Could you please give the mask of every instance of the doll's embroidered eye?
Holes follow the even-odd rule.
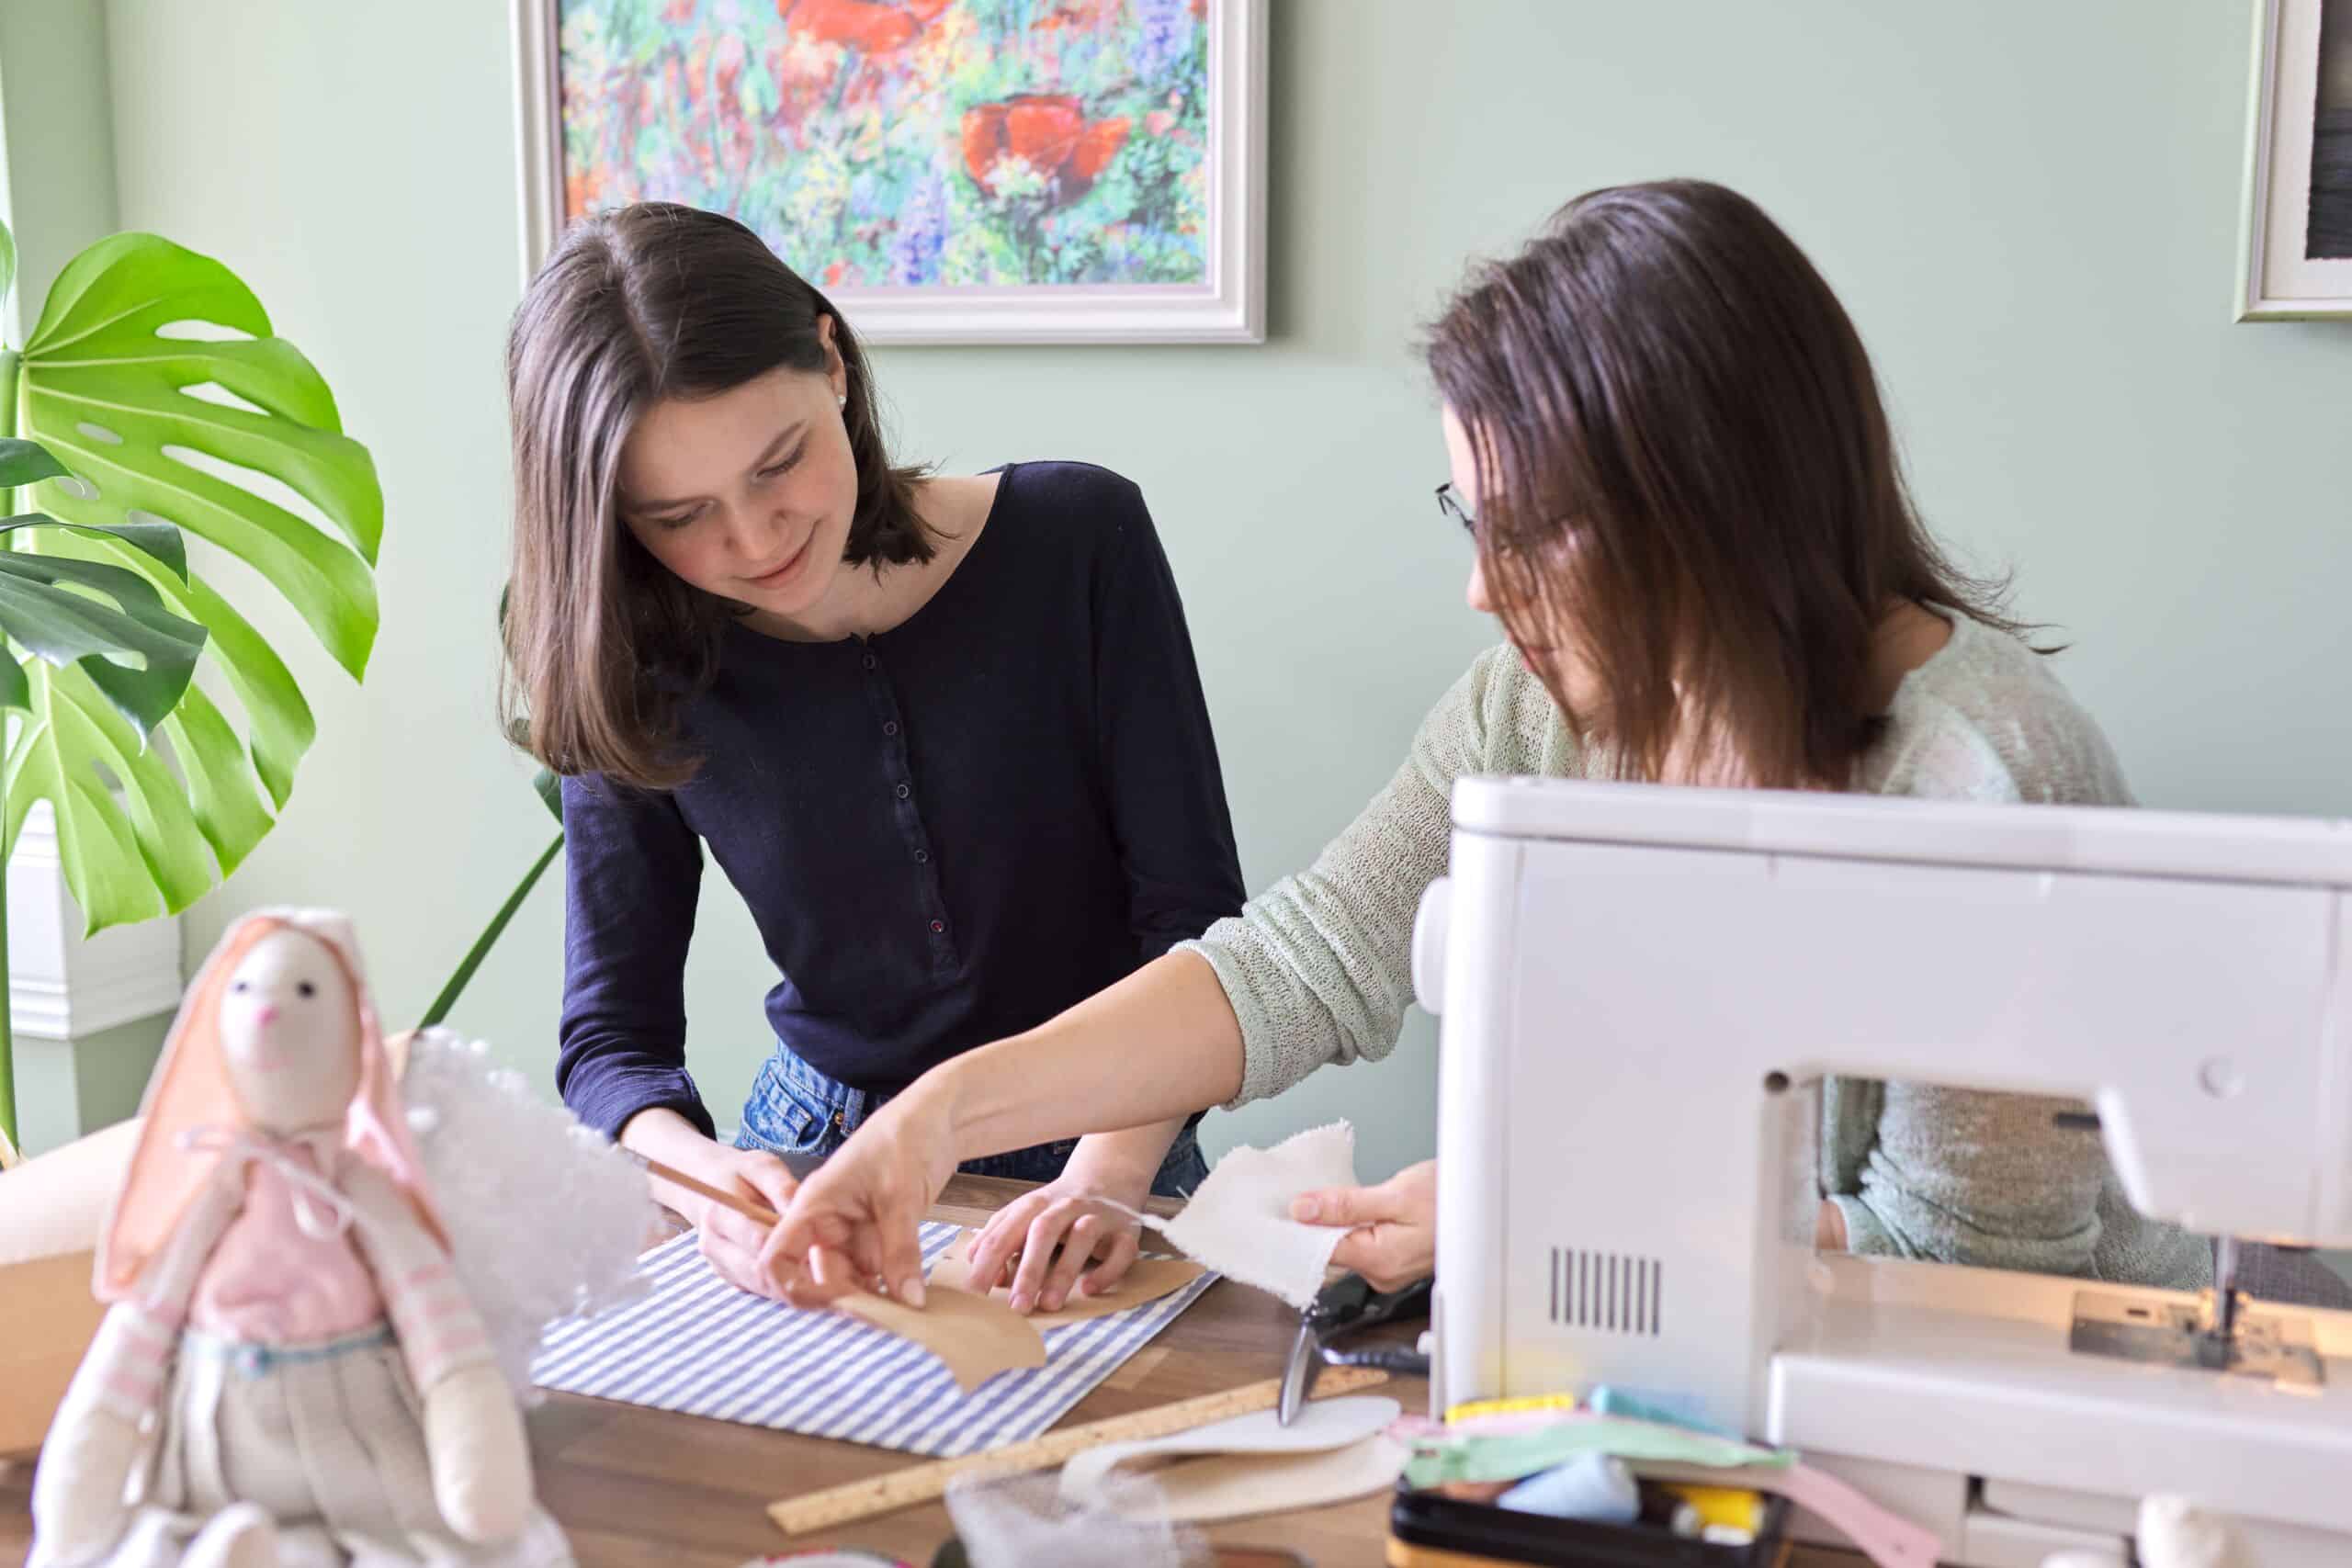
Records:
[[[232,993],[243,993],[249,991],[251,987],[249,982],[239,980],[233,983],[232,987]]]
[[[308,998],[315,996],[316,988],[312,983],[305,981],[298,984],[297,993],[300,998]]]

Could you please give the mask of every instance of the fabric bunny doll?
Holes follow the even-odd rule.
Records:
[[[453,1273],[444,1230],[425,1189],[347,922],[333,913],[277,910],[248,916],[228,931],[189,991],[148,1089],[143,1130],[97,1253],[95,1292],[112,1305],[55,1418],[34,1483],[34,1568],[427,1563],[542,1568],[572,1561],[561,1531],[536,1506],[522,1417],[475,1310]]]

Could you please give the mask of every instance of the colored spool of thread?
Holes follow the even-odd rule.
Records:
[[[1764,1507],[1762,1496],[1750,1489],[1677,1484],[1668,1489],[1695,1509],[1705,1526],[1748,1532],[1751,1536],[1761,1529]]]
[[[1548,1411],[1572,1412],[1577,1408],[1578,1401],[1572,1394],[1549,1394],[1470,1401],[1449,1406],[1444,1418],[1450,1423],[1474,1417],[1507,1414]]]
[[[1623,1525],[1634,1522],[1641,1513],[1640,1490],[1629,1469],[1620,1459],[1589,1452],[1523,1481],[1496,1500],[1498,1507],[1567,1519]]]

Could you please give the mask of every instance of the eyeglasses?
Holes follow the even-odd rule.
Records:
[[[1436,486],[1435,498],[1442,514],[1457,523],[1475,540],[1478,537],[1479,521],[1464,502],[1459,492],[1452,481]]]

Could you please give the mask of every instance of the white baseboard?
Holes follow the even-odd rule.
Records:
[[[59,1040],[85,1036],[176,1008],[183,987],[181,923],[177,917],[160,918],[83,937],[84,917],[62,878],[52,807],[44,800],[29,811],[6,867],[7,958],[12,1029],[18,1033]]]

